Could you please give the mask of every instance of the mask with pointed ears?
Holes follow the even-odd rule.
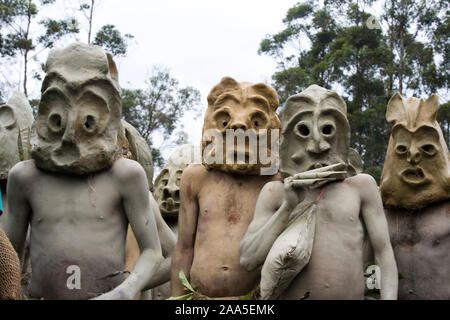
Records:
[[[439,102],[437,95],[431,95],[426,101],[415,98],[405,99],[397,92],[390,100],[388,104],[386,116],[387,121],[393,124],[381,180],[381,190],[383,201],[386,206],[401,207],[412,209],[419,209],[433,203],[445,200],[450,198],[450,176],[449,151],[444,139],[442,131],[436,120]]]

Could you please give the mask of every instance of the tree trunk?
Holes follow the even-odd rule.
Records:
[[[25,96],[28,97],[27,87],[27,83],[28,63],[28,54],[30,50],[29,45],[29,33],[31,22],[32,15],[31,14],[31,0],[29,0],[28,5],[28,18],[26,32],[24,36],[25,43],[24,54],[24,78],[23,87]]]
[[[394,23],[393,22],[394,18],[393,18],[392,14],[390,15],[391,21],[389,24],[389,16],[387,19],[388,23],[388,27],[391,29],[388,31],[389,35],[389,44],[390,52],[393,53],[394,51],[394,36],[393,32],[394,28],[393,27]],[[392,96],[393,95],[393,91],[394,75],[392,71],[391,70],[389,75],[388,90],[388,97]],[[392,0],[391,3],[391,11],[394,7],[394,0]],[[393,64],[395,59],[393,56],[391,63]]]
[[[92,25],[93,21],[93,14],[95,2],[95,0],[91,0],[91,4],[89,20],[89,24],[88,39],[88,44],[92,43],[91,42]]]
[[[405,30],[406,25],[400,25],[401,29],[400,34],[400,47],[399,68],[399,90],[400,94],[403,94],[403,86],[404,60],[405,50],[404,46]],[[405,1],[403,0],[401,2],[401,11],[403,17],[405,14]]]

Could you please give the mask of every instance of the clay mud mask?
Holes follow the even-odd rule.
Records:
[[[34,142],[32,154],[37,166],[43,170],[81,175],[98,171],[108,168],[116,160],[121,157],[122,152],[119,141],[121,134],[121,112],[120,91],[117,70],[111,56],[106,54],[101,47],[77,43],[63,49],[55,49],[50,52],[46,65],[46,75],[42,87],[42,96],[38,111],[36,122],[37,141]]]
[[[24,160],[30,159],[30,132],[33,122],[32,110],[25,96],[19,92],[15,92],[10,99],[7,104],[0,106],[0,180],[7,180],[9,170],[17,163]]]
[[[202,139],[202,150],[203,164],[209,169],[215,169],[236,174],[272,175],[277,173],[278,167],[274,170],[270,170],[276,162],[271,151],[278,152],[278,143],[280,123],[276,113],[279,103],[277,94],[275,90],[263,83],[254,84],[245,82],[238,83],[233,78],[225,77],[211,91],[208,96],[208,108],[205,115]]]
[[[442,131],[436,120],[439,101],[437,95],[432,95],[425,101],[421,99],[413,98],[405,99],[398,92],[390,100],[387,109],[386,117],[387,121],[393,124],[391,135],[382,174],[380,187],[384,204],[388,206],[415,209],[423,208],[429,204],[445,200],[450,198],[450,174],[449,151],[444,139]]]
[[[161,213],[164,218],[177,218],[180,205],[180,196],[179,192],[180,188],[181,178],[183,171],[190,163],[201,163],[200,148],[189,144],[186,144],[176,148],[169,158],[166,164],[158,176],[155,181],[155,187],[154,196],[159,206]]]
[[[299,173],[339,163],[348,165],[349,174],[353,175],[361,171],[361,161],[359,155],[353,150],[349,148],[350,138],[350,126],[346,115],[347,109],[344,100],[336,93],[316,85],[312,85],[302,92],[289,98],[280,113],[281,125],[280,167],[280,171],[284,177],[292,176]]]

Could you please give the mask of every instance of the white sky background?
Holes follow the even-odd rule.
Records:
[[[285,28],[282,22],[288,9],[301,0],[230,0],[226,1],[212,0],[127,0],[97,0],[92,35],[92,39],[101,26],[108,24],[114,24],[122,34],[130,33],[135,37],[130,41],[127,56],[115,60],[118,66],[121,87],[134,89],[145,88],[145,81],[149,76],[154,65],[166,67],[170,70],[171,76],[179,80],[181,86],[191,86],[201,91],[201,107],[206,110],[206,97],[211,88],[219,82],[222,77],[231,76],[238,81],[261,82],[271,83],[271,77],[276,69],[275,60],[271,57],[257,53],[261,40],[268,34],[274,34]],[[78,12],[79,0],[58,0],[56,4],[41,12],[42,16],[48,16],[58,19],[76,16],[80,22],[80,34],[75,37],[80,41],[87,42],[87,22],[82,14]],[[189,142],[199,146],[203,121],[202,116],[194,120],[192,114],[187,114],[179,123],[189,135]],[[173,149],[157,134],[154,138],[155,147],[162,149],[164,158],[167,159]],[[39,97],[40,82],[30,81],[29,90],[31,97]],[[38,56],[41,62],[45,62],[47,51]],[[376,7],[369,11],[377,16]],[[67,43],[74,41],[73,37]]]
[[[292,0],[230,0],[226,1],[210,0],[189,0],[146,1],[134,0],[123,1],[117,0],[101,0],[94,14],[93,36],[100,27],[106,24],[114,24],[122,34],[129,33],[135,37],[130,43],[127,56],[117,61],[121,86],[125,88],[145,88],[145,80],[149,77],[152,66],[157,65],[169,68],[171,75],[179,81],[181,86],[192,86],[200,91],[203,110],[207,108],[206,97],[211,88],[219,82],[222,77],[231,76],[238,81],[265,82],[270,84],[272,75],[276,68],[276,63],[271,57],[257,55],[259,44],[266,34],[273,34],[283,29],[282,21],[288,9],[298,1]],[[194,121],[192,115],[186,115],[181,122],[189,136],[189,142],[198,145],[200,141],[203,118],[201,117]],[[67,17],[74,16],[78,1],[64,0],[57,13],[59,19],[63,9]],[[82,28],[78,39],[87,42],[87,28]],[[156,148],[165,142],[156,137]],[[172,150],[164,150],[164,155],[166,159]]]

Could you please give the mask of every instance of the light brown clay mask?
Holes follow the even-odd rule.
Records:
[[[178,215],[180,204],[179,190],[180,186],[181,178],[183,171],[190,163],[201,163],[200,148],[187,144],[179,147],[173,152],[162,171],[155,180],[155,188],[154,195],[155,199],[159,205],[160,211],[164,218],[176,218]]]
[[[265,161],[261,161],[261,153],[270,158],[272,143],[271,139],[272,135],[278,137],[272,130],[279,130],[280,122],[276,113],[279,103],[278,96],[275,90],[263,83],[254,84],[245,82],[238,83],[233,78],[225,77],[212,89],[208,96],[208,108],[205,115],[203,129],[202,148],[203,164],[209,169],[216,169],[227,172],[242,174],[260,174],[262,167],[271,167],[272,163]],[[245,144],[238,144],[236,139],[233,147],[227,148],[226,138],[227,132],[238,132],[239,129],[255,138],[256,144],[251,146],[248,138]],[[213,147],[212,141],[215,135],[222,137],[223,144]],[[245,160],[240,163],[236,162],[239,154]],[[211,161],[207,159],[215,159],[218,161]],[[261,144],[264,138],[265,143]]]
[[[282,129],[281,134],[280,159],[280,171],[284,177],[291,176],[297,173],[337,163],[351,164],[349,156],[357,162],[358,155],[353,151],[349,154],[350,128],[346,115],[346,105],[342,98],[334,92],[313,84],[302,92],[289,98],[280,113]]]
[[[442,132],[436,120],[436,116],[438,108],[438,97],[434,95],[425,100],[413,98],[405,99],[398,93],[389,100],[386,117],[389,122],[393,123],[392,131],[382,175],[380,188],[385,206],[402,207],[412,209],[420,209],[432,203],[442,201],[450,198],[450,177],[449,154],[448,148],[444,140]]]
[[[32,110],[25,96],[19,92],[15,92],[7,104],[0,106],[0,180],[7,179],[9,170],[17,163],[30,158],[30,144],[29,140],[30,136],[30,132],[33,122]]]
[[[101,47],[77,43],[63,49],[55,49],[50,52],[46,65],[46,75],[42,87],[42,95],[36,122],[37,140],[33,146],[32,155],[38,167],[49,171],[80,175],[99,171],[110,167],[113,162],[121,156],[122,151],[120,147],[121,125],[121,112],[120,91],[117,70],[111,56],[106,54]]]

